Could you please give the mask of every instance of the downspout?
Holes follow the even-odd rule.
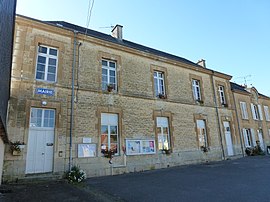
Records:
[[[214,103],[216,112],[216,114],[218,121],[218,127],[220,139],[220,141],[222,152],[222,159],[225,160],[225,154],[223,144],[222,138],[221,127],[219,113],[217,105],[216,96],[217,98],[216,93],[214,86],[214,81],[213,77],[214,71],[212,71],[211,77],[210,77],[212,82],[212,86],[214,99]]]
[[[69,154],[69,171],[71,171],[72,159],[72,139],[73,123],[73,119],[74,103],[74,81],[75,73],[76,57],[76,46],[77,42],[76,38],[78,31],[74,30],[74,38],[73,51],[73,55],[72,72],[72,87],[71,102],[71,106],[70,123],[70,137]]]
[[[245,156],[243,144],[242,139],[243,136],[242,133],[240,126],[239,116],[237,111],[236,104],[235,96],[233,90],[232,92],[233,96],[234,108],[236,115],[237,122],[238,126],[239,134],[240,138],[239,136],[240,140],[241,148],[243,157]]]

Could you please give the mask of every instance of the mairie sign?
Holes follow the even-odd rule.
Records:
[[[40,88],[36,88],[35,94],[36,93],[37,94],[41,94],[51,96],[55,95],[54,94],[54,90],[50,89]]]

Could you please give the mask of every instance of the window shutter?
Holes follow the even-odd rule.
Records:
[[[251,107],[252,115],[254,120],[257,120],[254,107],[254,104],[251,103]]]
[[[255,133],[254,129],[251,129],[251,133],[253,146],[257,146],[256,145]]]
[[[264,106],[264,109],[266,121],[269,121],[269,110],[268,106]]]
[[[248,115],[247,111],[246,104],[245,102],[240,102],[240,106],[243,120],[244,119],[248,119]]]
[[[259,116],[260,120],[263,120],[263,116],[262,109],[261,105],[258,105]]]
[[[249,146],[248,143],[247,135],[246,130],[244,127],[242,130],[243,134],[244,142],[245,147],[248,147]]]

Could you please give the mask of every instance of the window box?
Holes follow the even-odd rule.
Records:
[[[115,153],[115,151],[113,150],[102,150],[101,153],[103,153],[104,157],[112,159],[112,158]]]
[[[164,94],[161,94],[161,93],[157,96],[161,99],[166,99],[168,97]]]
[[[10,150],[12,154],[13,155],[17,155],[15,156],[20,155],[21,155],[21,153],[23,149],[25,146],[26,145],[22,142],[18,141],[14,142],[10,142],[9,145],[10,143]]]

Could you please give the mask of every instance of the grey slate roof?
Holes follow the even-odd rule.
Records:
[[[238,90],[246,93],[250,93],[249,92],[245,90],[245,87],[235,83],[231,82],[230,81],[231,86],[231,90]]]
[[[170,59],[181,62],[191,65],[201,68],[204,68],[199,65],[193,62],[181,57],[177,56],[164,52],[151,48],[135,43],[125,40],[119,40],[115,38],[110,35],[106,34],[79,26],[63,21],[42,21],[45,23],[50,24],[61,27],[66,28],[71,30],[75,30],[82,34],[85,34],[89,36],[104,40],[110,42],[125,46],[130,48],[149,53]]]

